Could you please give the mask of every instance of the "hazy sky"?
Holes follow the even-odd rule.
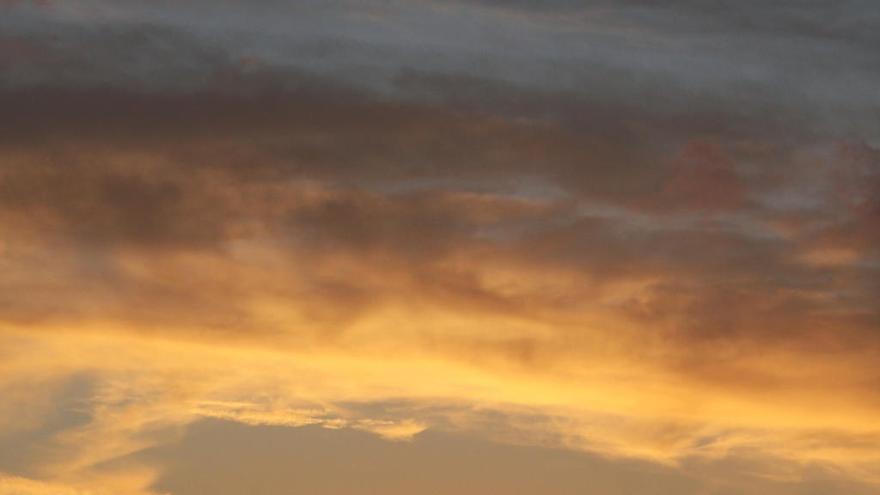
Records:
[[[865,1],[407,0],[258,0],[0,0],[0,495],[403,495],[568,494],[617,495],[872,495],[880,488],[880,2]]]

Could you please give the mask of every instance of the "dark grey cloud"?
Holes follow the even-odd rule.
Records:
[[[866,139],[875,133],[876,39],[870,35],[870,20],[878,15],[868,3],[786,5],[770,7],[736,3],[711,9],[689,2],[660,6],[635,3],[594,4],[558,11],[558,4],[534,4],[517,15],[517,5],[488,5],[465,2],[369,3],[301,3],[294,7],[265,2],[246,9],[231,3],[142,4],[136,3],[73,2],[28,9],[16,3],[3,23],[17,55],[9,65],[5,84],[45,83],[85,85],[110,84],[141,88],[173,88],[196,89],[225,71],[268,68],[277,73],[310,73],[393,97],[408,96],[397,86],[401,76],[413,72],[433,78],[456,78],[543,92],[566,92],[580,99],[682,115],[699,115],[708,111],[761,116],[764,121],[784,116],[830,133],[856,133]],[[442,94],[425,85],[409,97],[460,98],[456,85]]]

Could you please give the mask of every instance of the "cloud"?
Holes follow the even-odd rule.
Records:
[[[67,486],[39,481],[13,476],[5,476],[0,476],[0,493],[7,495],[42,495],[46,494],[61,495],[89,495],[95,492],[86,490],[86,491]]]
[[[878,356],[878,155],[870,94],[878,75],[865,56],[876,41],[863,5],[780,7],[738,7],[724,17],[687,1],[665,8],[634,2],[585,8],[566,2],[360,4],[307,2],[293,7],[267,2],[247,9],[222,1],[208,19],[202,2],[137,4],[96,2],[4,5],[0,53],[7,76],[0,89],[0,325],[1,446],[25,441],[29,446],[18,461],[0,447],[0,464],[15,490],[86,490],[129,493],[154,492],[166,469],[138,455],[185,438],[187,430],[212,419],[260,427],[354,429],[413,445],[436,430],[480,436],[505,444],[562,448],[614,459],[639,459],[745,492],[762,493],[752,476],[784,482],[877,483]],[[816,11],[834,15],[827,25],[815,21]]]
[[[94,391],[84,398],[91,420],[54,435],[47,451],[56,453],[40,462],[40,476],[71,481],[75,486],[110,487],[120,479],[149,480],[124,474],[148,469],[123,460],[145,448],[173,441],[184,426],[201,418],[220,418],[251,424],[363,429],[391,439],[407,438],[428,427],[482,432],[483,422],[492,420],[498,441],[554,445],[615,457],[648,459],[674,465],[687,458],[722,458],[750,450],[786,462],[829,465],[850,477],[869,482],[876,458],[871,438],[878,433],[872,424],[876,406],[865,402],[856,368],[831,361],[814,361],[809,370],[787,360],[802,358],[786,354],[749,361],[737,356],[735,365],[762,375],[753,383],[738,377],[719,390],[719,375],[688,380],[656,365],[630,361],[623,350],[590,355],[589,364],[556,353],[557,367],[541,372],[503,365],[484,350],[482,365],[454,352],[428,353],[410,348],[406,358],[386,359],[386,343],[362,344],[345,351],[345,344],[307,350],[275,350],[213,340],[188,343],[179,340],[121,335],[111,327],[71,333],[20,334],[18,343],[6,341],[5,348],[31,347],[33,358],[7,360],[3,373],[17,381],[52,368],[59,378],[74,372],[94,376]],[[365,406],[399,399],[408,401],[384,412]],[[839,389],[830,393],[830,379]],[[771,386],[776,399],[766,398]]]

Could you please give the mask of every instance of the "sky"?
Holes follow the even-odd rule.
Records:
[[[569,494],[614,495],[875,495],[880,492],[880,32],[880,4],[873,0],[799,1],[277,0],[0,0],[0,495],[402,495]]]

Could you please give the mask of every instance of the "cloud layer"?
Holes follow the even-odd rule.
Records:
[[[675,493],[807,493],[816,488],[868,493],[880,483],[880,333],[880,160],[875,21],[880,13],[870,2],[802,3],[795,6],[731,6],[716,13],[696,3],[597,2],[587,6],[570,2],[258,2],[248,9],[232,2],[83,2],[0,2],[0,392],[0,493],[162,493],[179,474],[164,449],[194,441],[189,432],[222,419],[261,429],[283,426],[367,431],[394,443],[436,435],[588,453],[591,461],[687,477],[657,485]]]

